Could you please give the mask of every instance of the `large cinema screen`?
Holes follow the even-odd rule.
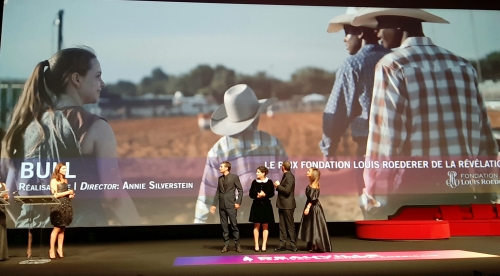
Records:
[[[325,112],[335,84],[340,81],[355,83],[364,77],[346,81],[337,71],[352,54],[346,48],[346,31],[327,33],[330,19],[346,13],[348,7],[164,2],[157,1],[45,0],[4,1],[0,63],[0,126],[6,131],[15,127],[10,119],[27,80],[37,64],[52,57],[60,49],[85,46],[91,47],[100,63],[104,83],[98,103],[83,105],[85,110],[105,119],[112,132],[104,136],[100,149],[112,155],[101,155],[95,147],[91,154],[81,152],[83,135],[76,133],[72,141],[25,132],[22,137],[24,146],[36,141],[37,155],[24,148],[24,157],[2,158],[2,182],[6,182],[12,205],[7,207],[9,228],[34,226],[50,227],[47,208],[27,206],[13,200],[15,196],[50,195],[50,176],[58,160],[67,164],[69,187],[75,191],[73,227],[129,225],[165,225],[217,223],[220,217],[209,212],[216,191],[220,163],[228,160],[232,165],[231,173],[239,175],[243,189],[243,202],[238,214],[238,223],[247,223],[252,202],[248,192],[258,166],[266,166],[269,170],[268,179],[281,180],[281,164],[288,160],[296,180],[295,194],[297,205],[295,221],[300,221],[304,204],[308,168],[315,167],[321,171],[321,202],[328,222],[386,218],[404,204],[461,204],[496,201],[500,188],[496,145],[481,143],[481,153],[475,149],[464,155],[443,154],[430,150],[428,144],[447,143],[457,137],[431,123],[437,130],[419,139],[402,134],[433,119],[417,118],[384,135],[399,138],[404,147],[422,147],[422,154],[410,155],[398,152],[378,158],[366,157],[351,116],[369,116],[358,109],[360,104],[346,96],[337,102],[335,123],[325,127]],[[450,123],[460,121],[457,117],[472,116],[487,126],[480,112],[484,102],[490,125],[481,132],[462,133],[465,140],[455,144],[468,145],[484,138],[481,133],[492,131],[495,138],[500,122],[500,82],[500,39],[494,26],[500,25],[500,11],[472,10],[423,9],[450,22],[448,24],[422,22],[424,34],[437,45],[469,61],[477,78],[476,85],[468,90],[458,85],[442,88],[444,93],[478,89],[481,100],[474,98],[468,109],[461,110],[460,100],[448,106],[460,110],[453,115],[444,115],[444,121]],[[327,158],[320,143],[326,131],[334,138]],[[248,96],[241,102],[225,92],[231,89]],[[63,131],[67,125],[56,125],[52,133]],[[399,120],[400,114],[388,114],[388,118]],[[390,140],[382,140],[381,147],[389,147]],[[479,129],[474,120],[467,129]],[[467,128],[457,124],[457,133]],[[49,138],[56,142],[44,148]],[[437,81],[423,78],[421,82]],[[65,150],[75,154],[64,155]],[[438,94],[436,101],[444,99]],[[271,200],[275,207],[275,195]]]

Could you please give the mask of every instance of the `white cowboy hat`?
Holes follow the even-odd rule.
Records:
[[[340,15],[333,18],[329,21],[329,24],[327,30],[328,33],[334,33],[339,31],[342,30],[344,25],[351,25],[351,22],[357,12],[364,8],[354,7],[348,7],[345,14]],[[374,28],[378,25],[377,24],[376,20],[374,25],[373,22],[368,22],[368,24],[362,26]]]
[[[442,18],[432,14],[420,9],[398,8],[363,8],[355,15],[351,23],[354,26],[359,26],[367,24],[372,24],[377,22],[376,17],[379,16],[401,16],[419,19],[425,22],[436,23],[449,23],[448,21]]]
[[[216,134],[224,136],[229,135],[233,135],[241,132],[251,125],[258,116],[267,109],[267,107],[277,101],[277,98],[264,99],[258,100],[253,90],[247,84],[238,84],[228,89],[224,95],[224,103],[215,110],[211,116],[210,127],[212,131]]]

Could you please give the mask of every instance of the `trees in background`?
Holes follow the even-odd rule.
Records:
[[[486,57],[479,60],[479,63],[481,67],[481,71],[482,79],[483,81],[487,80],[491,80],[495,82],[500,80],[500,51],[496,51],[489,53]],[[477,62],[472,62],[474,66],[477,71]]]
[[[255,92],[259,99],[275,96],[281,99],[289,99],[296,95],[305,95],[313,93],[328,95],[332,88],[335,78],[335,73],[318,68],[312,67],[301,68],[293,73],[290,80],[284,81],[273,77],[262,71],[253,75],[239,74],[234,70],[221,65],[213,67],[202,63],[187,73],[177,76],[167,74],[159,67],[152,70],[151,75],[144,77],[138,85],[128,81],[121,81],[106,86],[106,95],[137,96],[148,94],[159,95],[172,95],[177,91],[182,91],[185,96],[192,96],[196,94],[211,95],[221,104],[224,93],[229,87],[239,83],[248,84]],[[500,51],[494,51],[478,61],[481,67],[482,80],[500,81]],[[477,71],[477,61],[471,60]]]
[[[293,73],[291,80],[285,81],[269,76],[264,70],[253,75],[241,74],[237,74],[234,70],[221,65],[218,65],[213,68],[205,64],[197,66],[187,73],[179,76],[169,75],[160,68],[156,68],[152,70],[151,75],[144,77],[138,85],[128,81],[119,81],[114,84],[110,84],[106,86],[106,95],[110,96],[114,95],[127,96],[139,96],[148,94],[159,95],[172,95],[177,91],[182,91],[185,96],[192,96],[196,94],[212,95],[214,99],[221,103],[223,99],[224,92],[233,85],[240,83],[248,84],[255,92],[259,99],[268,98],[274,96],[280,99],[288,99],[295,95],[306,95],[312,93],[329,94],[335,79],[335,74],[322,69],[310,67],[302,68]]]

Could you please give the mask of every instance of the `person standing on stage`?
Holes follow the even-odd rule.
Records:
[[[260,252],[258,251],[266,252],[267,248],[267,242],[269,233],[268,228],[269,224],[275,222],[273,210],[270,198],[274,197],[275,193],[272,180],[267,178],[267,175],[269,171],[265,166],[259,166],[256,171],[256,175],[257,179],[252,182],[249,195],[253,200],[249,217],[249,221],[254,223],[254,230],[253,230],[255,245],[255,252]],[[261,224],[263,229],[263,236],[262,247],[259,249],[259,232]]]
[[[0,261],[7,260],[9,259],[8,249],[7,230],[6,217],[7,219],[7,212],[5,206],[0,206]],[[6,191],[6,184],[2,182],[2,179],[0,174],[0,195],[4,201],[10,200],[9,199],[9,194],[7,193],[2,194],[2,192]]]
[[[279,221],[280,237],[279,246],[274,251],[286,251],[287,234],[288,235],[292,252],[297,252],[298,251],[296,243],[296,239],[294,219],[294,211],[296,207],[295,194],[294,196],[295,188],[295,178],[291,171],[291,163],[288,161],[284,161],[281,167],[283,174],[281,181],[275,181],[274,186],[278,193],[276,206],[278,207],[279,215]]]
[[[56,258],[56,251],[59,258],[64,258],[63,249],[63,245],[66,227],[70,225],[73,219],[73,210],[71,201],[75,196],[75,192],[68,188],[68,181],[65,176],[67,170],[66,165],[62,163],[58,163],[52,175],[50,185],[52,193],[62,204],[51,206],[50,211],[50,219],[51,223],[54,227],[50,239],[50,244],[49,257],[52,259]],[[57,251],[54,249],[57,241]]]
[[[331,252],[332,248],[328,230],[326,220],[322,206],[319,200],[320,190],[320,181],[321,172],[316,168],[309,168],[306,174],[308,178],[309,182],[305,192],[307,199],[304,209],[298,233],[299,238],[307,243],[307,249],[311,252]]]
[[[6,221],[7,217],[7,212],[5,206],[0,206],[0,261],[9,259],[8,249],[7,230],[7,225]],[[4,170],[3,161],[4,160],[0,159],[0,194],[6,191],[8,186],[4,183],[6,176],[6,171]],[[4,201],[9,200],[9,196],[8,191],[2,195],[0,195]],[[5,132],[0,126],[0,143],[2,140]],[[1,152],[1,145],[0,147],[0,154]]]
[[[242,251],[239,241],[239,230],[237,224],[237,211],[240,207],[242,203],[243,190],[238,176],[234,174],[230,173],[231,165],[229,162],[225,161],[219,166],[219,171],[222,175],[218,179],[217,189],[215,194],[213,204],[210,209],[210,211],[214,215],[218,204],[219,208],[220,221],[223,231],[224,246],[221,252],[223,253],[228,252],[229,240],[229,233],[228,224],[230,223],[236,249],[237,252],[241,253]],[[236,198],[235,192],[239,193]]]

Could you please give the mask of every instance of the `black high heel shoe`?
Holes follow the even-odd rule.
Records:
[[[262,247],[261,250],[261,252],[266,252],[266,248]]]
[[[257,247],[255,247],[254,251],[256,252],[260,252],[260,249]]]

